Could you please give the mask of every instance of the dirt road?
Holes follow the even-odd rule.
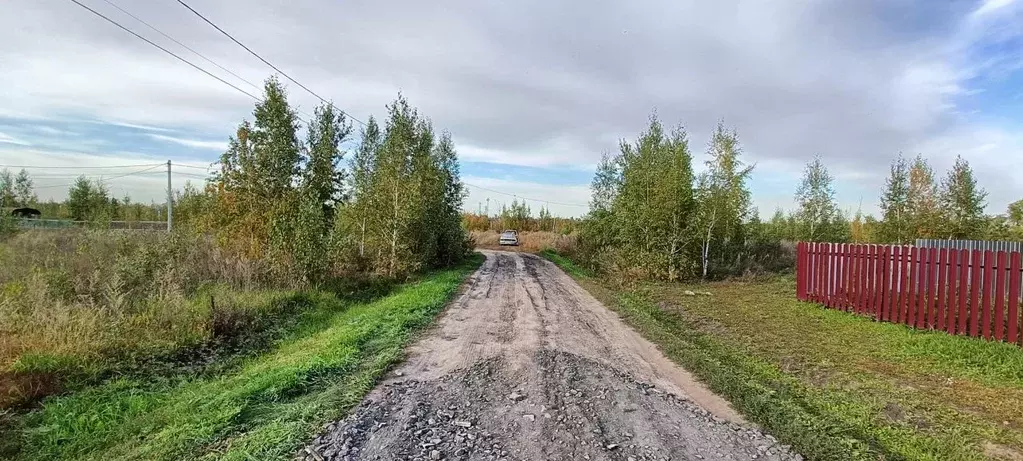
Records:
[[[748,425],[723,400],[706,389],[627,326],[554,265],[530,254],[486,251],[486,263],[469,279],[467,289],[444,313],[437,328],[412,347],[408,360],[389,375],[348,418],[330,425],[298,457],[309,460],[400,459],[531,460],[570,459],[672,460],[695,459],[799,459],[771,438]]]

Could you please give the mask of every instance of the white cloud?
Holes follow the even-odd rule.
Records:
[[[31,145],[29,143],[15,138],[11,136],[7,135],[3,133],[0,133],[0,143],[11,144],[25,146]]]
[[[150,138],[195,148],[222,151],[226,149],[229,143],[222,141],[207,141],[154,134],[149,134]]]

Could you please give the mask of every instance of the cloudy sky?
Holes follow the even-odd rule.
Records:
[[[890,161],[897,153],[926,155],[940,176],[960,154],[969,161],[989,195],[988,213],[1002,213],[1007,203],[1023,197],[1023,52],[1023,2],[1008,0],[920,0],[638,1],[394,2],[341,0],[190,0],[189,4],[299,81],[357,117],[381,116],[399,91],[455,139],[471,194],[465,207],[474,209],[489,198],[492,209],[516,195],[549,202],[551,210],[564,215],[585,214],[590,176],[602,152],[617,149],[618,139],[636,137],[654,109],[666,124],[684,124],[701,163],[711,127],[720,119],[739,131],[747,161],[757,164],[751,188],[762,215],[789,206],[804,163],[819,153],[835,176],[841,206],[873,212]],[[0,165],[67,167],[31,169],[42,198],[60,198],[76,173],[105,178],[114,194],[129,194],[137,200],[160,200],[166,179],[155,164],[168,160],[195,166],[208,165],[218,156],[237,123],[251,117],[252,99],[157,50],[67,0],[5,0],[0,7]],[[243,82],[116,9],[108,0],[79,0],[248,92],[274,72],[173,0],[109,0],[241,77]],[[318,100],[291,83],[292,101],[309,114]],[[174,182],[201,181],[202,168],[176,168]]]

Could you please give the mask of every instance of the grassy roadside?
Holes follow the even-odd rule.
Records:
[[[884,324],[794,301],[792,281],[779,280],[753,283],[732,282],[693,286],[674,284],[647,284],[628,291],[615,291],[559,255],[545,254],[674,360],[697,375],[708,386],[731,401],[735,408],[810,459],[1021,459],[1023,449],[1023,351],[1013,346],[912,330],[896,325]],[[685,296],[684,290],[713,292],[713,296]]]
[[[125,378],[44,402],[42,408],[20,420],[20,451],[15,459],[148,459],[286,459],[325,422],[337,418],[360,400],[385,370],[400,357],[402,349],[417,331],[428,325],[456,291],[464,277],[478,266],[482,259],[477,255],[468,263],[458,268],[427,274],[417,281],[398,287],[388,296],[369,302],[345,301],[328,292],[308,294],[309,307],[301,322],[267,352],[242,360],[238,366],[220,373],[155,384]]]

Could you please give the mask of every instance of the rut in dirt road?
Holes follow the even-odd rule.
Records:
[[[444,313],[436,329],[409,349],[409,357],[344,420],[331,424],[297,456],[305,460],[407,459],[514,460],[581,459],[597,460],[770,459],[800,459],[772,438],[745,424],[723,399],[713,394],[622,322],[553,264],[529,254],[486,251],[486,263],[469,279],[467,289]]]

